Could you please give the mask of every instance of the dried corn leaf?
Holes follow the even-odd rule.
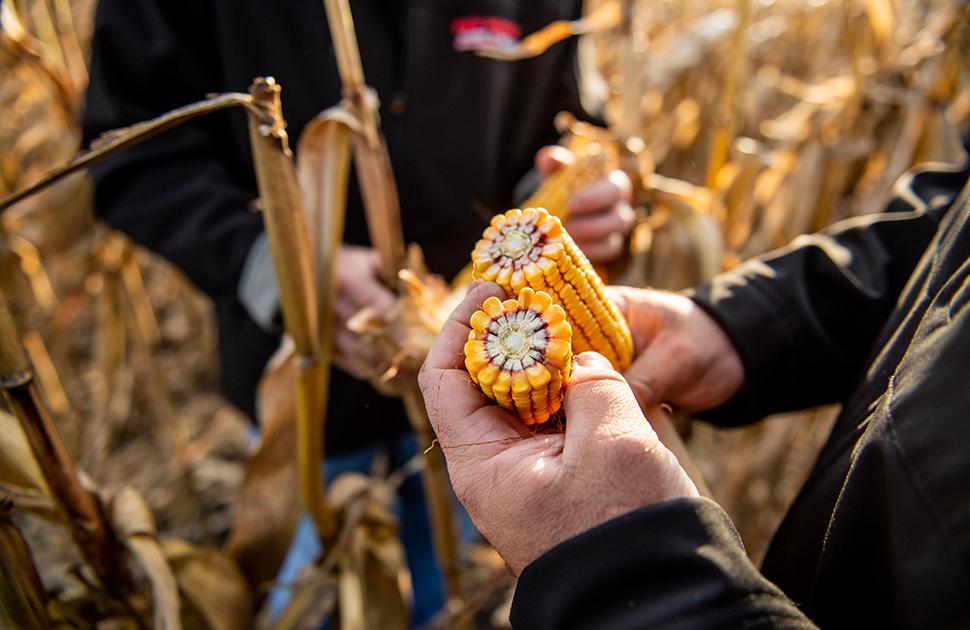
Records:
[[[338,593],[338,585],[336,577],[332,571],[322,568],[318,565],[311,565],[303,570],[296,584],[292,585],[292,593],[288,604],[277,620],[273,621],[266,618],[266,612],[262,613],[260,627],[271,627],[275,630],[310,630],[321,627],[333,614],[337,607]]]
[[[257,403],[261,429],[260,441],[256,451],[249,457],[243,482],[234,503],[232,529],[226,545],[226,553],[237,562],[254,591],[275,576],[284,559],[299,519],[300,510],[299,485],[295,459],[296,445],[295,411],[293,393],[295,386],[295,356],[290,345],[283,348],[271,362],[259,385]]]
[[[10,1],[0,3],[0,48],[8,51],[20,59],[40,69],[57,85],[65,104],[72,105],[76,92],[71,85],[69,79],[63,72],[63,65],[59,66],[51,53],[49,46],[32,36],[23,25],[22,17],[18,12],[16,5]]]
[[[46,482],[17,419],[4,411],[0,411],[0,482],[16,486],[37,490],[47,494],[48,490]]]
[[[610,0],[582,18],[575,20],[560,20],[552,22],[540,30],[529,35],[510,47],[500,47],[486,44],[472,48],[479,56],[504,61],[517,61],[536,57],[542,54],[552,46],[571,37],[609,29],[619,25],[621,16],[621,2],[617,0]]]
[[[380,482],[356,473],[347,473],[335,479],[330,490],[331,501],[344,517],[344,527],[348,528],[346,546],[337,563],[339,591],[338,611],[341,627],[365,630],[391,630],[407,628],[408,606],[400,586],[400,577],[405,565],[403,550],[397,536],[397,524],[390,512],[389,504],[392,495]]]
[[[111,521],[112,527],[145,575],[151,585],[152,597],[153,623],[156,630],[178,630],[182,628],[180,616],[180,603],[178,586],[156,533],[154,520],[147,505],[137,491],[129,486],[121,489],[111,502]]]
[[[64,515],[52,498],[47,494],[40,491],[0,482],[0,496],[8,500],[16,511],[33,515],[53,523],[64,524]]]
[[[409,247],[405,267],[397,274],[402,291],[392,308],[386,312],[378,312],[369,306],[362,309],[347,322],[348,328],[368,341],[383,359],[379,365],[359,365],[360,372],[372,375],[369,379],[374,387],[386,395],[402,395],[400,385],[416,375],[438,333],[452,310],[461,301],[471,280],[470,274],[460,274],[451,285],[439,276],[428,272],[420,248],[412,243]]]
[[[216,549],[193,546],[179,539],[167,538],[162,540],[162,547],[177,582],[181,598],[183,626],[188,630],[245,630],[252,626],[252,605],[246,582],[235,563]]]

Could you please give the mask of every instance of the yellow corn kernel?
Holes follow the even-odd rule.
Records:
[[[554,303],[550,295],[523,287],[516,298],[502,301],[495,297],[488,298],[470,319],[471,330],[464,348],[465,365],[472,379],[488,397],[519,416],[526,425],[546,423],[562,406],[564,384],[571,372],[571,329],[563,309]]]
[[[620,312],[606,297],[603,282],[588,260],[563,227],[560,220],[541,208],[528,208],[524,210],[514,209],[494,217],[472,253],[472,262],[476,277],[498,283],[511,297],[525,287],[548,293],[564,310],[573,330],[573,346],[576,352],[595,351],[605,356],[617,370],[625,370],[632,362],[633,346],[628,325]]]
[[[545,208],[552,215],[564,220],[567,215],[567,204],[571,196],[579,189],[604,177],[608,174],[611,164],[610,153],[597,143],[592,143],[584,149],[583,153],[577,156],[573,163],[564,165],[547,178],[523,205],[525,207]]]

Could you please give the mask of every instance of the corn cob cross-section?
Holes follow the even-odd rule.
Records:
[[[586,257],[565,230],[559,220],[541,208],[528,208],[524,210],[514,209],[494,217],[471,255],[476,277],[498,283],[511,297],[524,287],[546,292],[562,307],[573,330],[573,346],[576,352],[595,351],[605,356],[617,370],[625,370],[632,362],[633,346],[628,326],[620,311],[606,298],[604,284]]]
[[[516,298],[502,301],[495,297],[488,298],[470,319],[471,330],[464,348],[466,369],[488,398],[497,402],[503,407],[518,414],[525,424],[541,424],[548,421],[562,406],[563,386],[571,371],[571,329],[563,309],[554,303],[549,294],[523,287]]]

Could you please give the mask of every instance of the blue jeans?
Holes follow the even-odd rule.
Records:
[[[400,524],[400,538],[404,548],[413,586],[414,598],[411,620],[412,627],[426,624],[444,604],[444,596],[442,578],[435,557],[425,496],[420,475],[410,475],[400,487],[394,508]],[[288,603],[291,593],[286,585],[295,581],[300,571],[320,556],[322,548],[311,519],[305,513],[299,523],[289,550],[277,577],[277,582],[284,585],[271,591],[268,597],[268,604],[272,619],[278,617]],[[325,463],[326,479],[330,480],[345,472],[368,472],[375,456],[385,451],[390,459],[390,470],[394,470],[405,463],[419,451],[415,435],[405,435],[386,446],[381,445],[338,456],[328,456]],[[468,532],[471,522],[462,512],[461,532]]]

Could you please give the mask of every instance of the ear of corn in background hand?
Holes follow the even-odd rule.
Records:
[[[503,407],[518,414],[525,424],[541,424],[548,421],[562,406],[564,384],[571,372],[572,352],[571,348],[572,330],[566,319],[566,313],[547,293],[526,287],[519,291],[518,298],[502,301],[495,297],[488,298],[470,319],[471,330],[464,348],[466,369],[488,398],[497,402]]]
[[[607,147],[597,142],[591,142],[581,148],[574,151],[575,159],[572,163],[564,165],[545,179],[533,195],[524,202],[523,207],[544,208],[554,216],[564,219],[568,216],[567,205],[570,198],[576,191],[606,176],[612,166],[613,161]]]
[[[513,209],[494,218],[473,251],[472,260],[476,277],[497,283],[512,297],[524,287],[547,292],[557,304],[562,306],[573,329],[573,345],[576,352],[595,351],[605,356],[617,370],[625,370],[632,362],[633,346],[628,326],[621,313],[606,297],[603,283],[588,260],[562,226],[560,220],[541,208],[526,208],[525,210]]]

